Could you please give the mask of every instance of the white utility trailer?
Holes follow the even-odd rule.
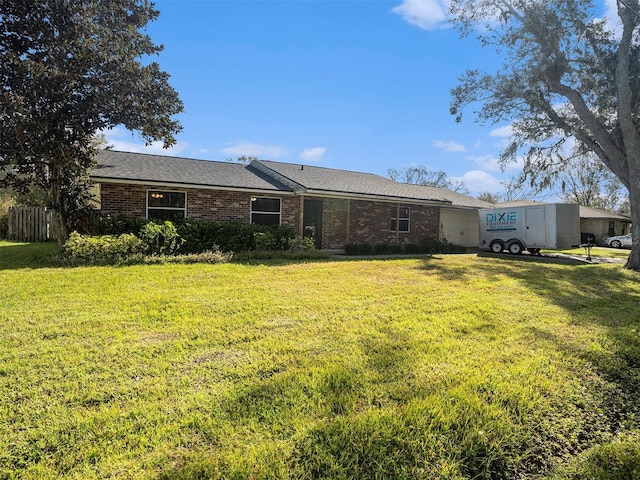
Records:
[[[536,255],[542,249],[560,249],[569,248],[580,245],[580,228],[579,205],[575,204],[562,204],[558,203],[501,208],[479,209],[479,249],[499,253],[506,250],[513,254],[521,254],[525,249]]]

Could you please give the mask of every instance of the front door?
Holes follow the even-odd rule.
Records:
[[[322,248],[322,201],[313,199],[305,199],[304,203],[303,222],[304,220],[303,236],[306,238],[313,238],[317,249]]]

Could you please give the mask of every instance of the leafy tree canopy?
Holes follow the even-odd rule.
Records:
[[[474,114],[480,122],[511,122],[513,130],[510,144],[502,153],[501,160],[505,163],[524,157],[524,174],[539,185],[548,185],[565,167],[572,158],[591,152],[628,188],[633,226],[633,247],[627,266],[640,271],[640,126],[638,117],[640,104],[640,13],[638,0],[617,0],[618,25],[613,25],[600,17],[592,0],[451,0],[451,17],[463,35],[475,34],[483,45],[494,48],[505,59],[502,67],[495,72],[468,70],[452,93],[451,111],[460,121],[467,106],[480,104]]]
[[[121,125],[138,132],[146,142],[163,140],[165,148],[175,144],[175,135],[182,127],[172,117],[182,111],[183,106],[176,92],[168,83],[169,75],[161,70],[156,62],[148,61],[149,56],[157,54],[163,49],[142,32],[145,26],[160,14],[148,0],[0,0],[0,170],[5,172],[2,183],[24,193],[35,186],[48,192],[49,205],[58,211],[61,222],[61,243],[65,240],[75,216],[86,204],[89,184],[88,175],[97,146],[93,140],[97,132]]]

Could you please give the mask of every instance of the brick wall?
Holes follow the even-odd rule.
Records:
[[[340,199],[323,199],[322,236],[322,249],[342,249],[347,242],[346,235],[348,200]]]
[[[323,203],[322,249],[341,249],[348,243],[396,243],[396,234],[390,227],[392,208],[395,213],[396,203],[324,198]],[[187,195],[187,217],[207,221],[231,221],[250,222],[251,197],[256,195],[249,192],[233,192],[210,190],[167,188],[166,190],[186,191]],[[103,214],[132,216],[146,218],[146,196],[149,189],[163,189],[144,185],[102,184],[100,188],[101,210]],[[428,238],[439,238],[439,207],[416,205],[408,205],[410,209],[410,233],[399,233],[398,238],[399,243],[419,243]],[[300,231],[301,201],[300,197],[290,196],[282,196],[282,224],[293,228],[297,235]],[[347,224],[349,220],[348,230],[349,236],[347,239]],[[275,197],[278,195],[263,195]]]
[[[113,216],[122,215],[139,218],[146,218],[146,195],[147,187],[131,185],[115,184],[100,184],[100,208],[102,213]]]
[[[396,203],[360,201],[351,201],[350,222],[350,234],[349,243],[359,244],[396,243],[396,232],[391,230],[392,211],[396,211]],[[439,208],[421,205],[407,205],[410,210],[410,233],[399,233],[397,237],[398,243],[419,243],[428,238],[439,238]]]
[[[142,218],[146,218],[146,197],[148,189],[182,191],[187,193],[187,218],[217,222],[224,221],[249,223],[250,219],[251,198],[258,195],[247,192],[238,192],[194,189],[162,188],[143,185],[101,184],[100,190],[101,206],[102,213],[115,216],[122,215]],[[294,228],[298,232],[300,216],[299,199],[292,197],[282,197],[282,224]],[[263,195],[273,197],[278,195]]]

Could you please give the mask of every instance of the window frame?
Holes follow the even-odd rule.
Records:
[[[146,219],[152,219],[154,218],[149,216],[150,210],[153,211],[168,211],[183,212],[183,218],[186,219],[187,217],[187,203],[188,199],[186,191],[177,190],[155,189],[147,189],[146,196]],[[184,197],[184,207],[156,207],[150,206],[150,199],[152,192],[165,193],[169,193],[173,194],[178,193],[182,194]]]
[[[249,219],[251,224],[264,225],[268,225],[254,222],[254,214],[265,215],[277,215],[279,221],[275,224],[268,224],[271,225],[282,225],[282,198],[278,197],[258,196],[252,196],[250,200],[250,215]],[[277,200],[278,202],[279,208],[277,212],[273,211],[254,210],[254,206],[255,202],[262,199],[267,200]]]
[[[392,208],[390,223],[390,227],[392,224],[391,232],[396,233],[411,233],[411,209],[409,205],[397,205]],[[401,225],[406,221],[406,230],[402,230]],[[406,210],[406,217],[402,215],[404,210]]]

